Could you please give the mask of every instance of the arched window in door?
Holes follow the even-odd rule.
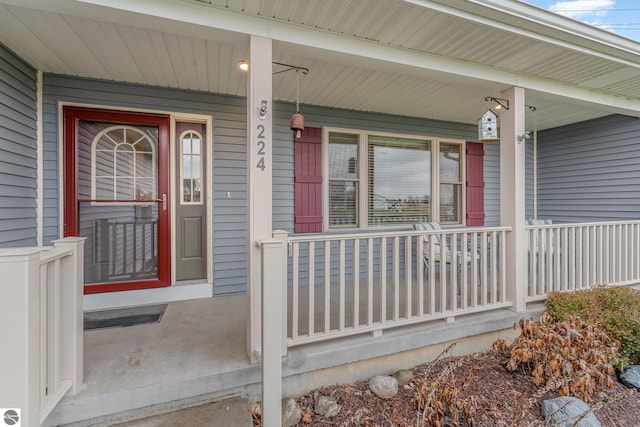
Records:
[[[157,173],[156,146],[151,137],[138,128],[125,125],[114,125],[100,131],[93,139],[91,150],[91,199],[95,201],[140,201],[153,200],[156,194],[157,180]]]

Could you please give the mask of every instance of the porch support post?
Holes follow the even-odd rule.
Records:
[[[283,281],[286,281],[286,270],[283,270],[287,256],[285,241],[274,238],[261,240],[263,269],[262,322],[263,331],[262,338],[262,406],[263,410],[262,417],[263,426],[282,426],[282,344],[285,338],[281,325],[285,308],[282,296],[284,290]],[[280,233],[279,238],[283,237]]]
[[[250,43],[248,84],[247,93],[247,134],[248,216],[247,283],[250,301],[247,340],[248,354],[252,363],[257,363],[261,356],[261,311],[262,277],[261,254],[257,241],[272,238],[272,39],[251,35]]]
[[[525,140],[519,141],[518,136],[523,136],[525,129],[525,97],[523,88],[513,87],[500,93],[502,98],[508,100],[509,109],[504,109],[500,114],[500,207],[502,225],[511,227],[512,231],[506,234],[506,280],[507,298],[514,304],[512,309],[519,312],[525,310],[526,280],[525,221]]]

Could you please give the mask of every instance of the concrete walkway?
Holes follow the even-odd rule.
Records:
[[[119,424],[115,424],[114,427],[163,427],[168,426],[213,427],[249,427],[253,426],[252,419],[249,409],[249,404],[248,400],[241,398],[233,398],[218,402],[187,408],[161,415],[157,415],[137,420]]]

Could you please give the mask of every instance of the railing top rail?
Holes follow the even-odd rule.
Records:
[[[51,247],[47,247],[41,252],[40,259],[40,264],[42,265],[55,260],[60,259],[73,254],[73,249],[67,247],[61,248]]]
[[[566,223],[549,224],[541,225],[525,225],[525,229],[532,229],[555,228],[564,228],[585,227],[594,226],[617,225],[640,225],[640,220],[634,220],[630,221],[612,221],[590,222]]]
[[[293,242],[328,241],[374,238],[414,236],[436,234],[444,234],[475,233],[509,231],[513,228],[506,226],[498,226],[496,227],[472,227],[450,228],[444,228],[440,230],[431,230],[427,231],[419,230],[380,231],[376,232],[338,233],[311,235],[293,235],[289,236],[288,241]]]

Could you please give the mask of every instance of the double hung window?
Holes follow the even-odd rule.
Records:
[[[337,129],[325,129],[325,177],[325,198],[324,207],[325,229],[390,227],[407,226],[417,223],[435,221],[445,224],[461,224],[463,208],[463,141],[417,136],[398,135]]]

